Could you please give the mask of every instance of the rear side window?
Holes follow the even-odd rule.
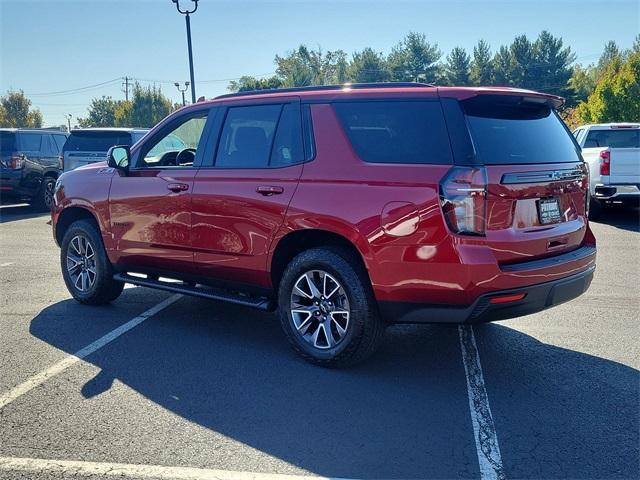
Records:
[[[482,164],[526,164],[576,162],[580,160],[573,138],[555,112],[548,105],[524,101],[522,97],[512,96],[483,95],[461,102],[476,152],[476,161]]]
[[[62,150],[67,138],[65,135],[58,135],[54,134],[52,136],[54,140],[56,148],[57,148],[57,153],[60,153]]]
[[[41,148],[43,136],[42,134],[34,133],[19,133],[18,136],[19,149],[23,151],[36,152],[41,151]]]
[[[9,154],[16,151],[16,134],[12,132],[0,132],[0,153],[5,154]]]
[[[275,168],[299,163],[304,160],[304,154],[300,108],[298,104],[283,104],[239,107],[232,107],[228,110],[220,138],[215,164],[219,168]]]
[[[640,129],[631,129],[627,130],[619,129],[611,129],[607,130],[590,130],[584,145],[584,148],[602,147],[621,148],[640,148]]]
[[[106,152],[111,147],[115,145],[125,145],[132,146],[131,134],[123,132],[100,132],[82,131],[80,132],[72,132],[64,146],[64,151],[79,151]]]
[[[357,102],[335,103],[334,108],[353,147],[358,155],[363,161],[373,163],[417,164],[453,164],[448,135],[441,107],[439,101],[376,101],[374,102]]]

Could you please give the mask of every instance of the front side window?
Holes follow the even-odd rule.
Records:
[[[207,113],[203,112],[195,116],[192,116],[180,123],[169,132],[152,141],[146,146],[138,163],[136,168],[156,168],[179,167],[189,167],[193,165],[207,119]]]
[[[304,151],[302,139],[302,130],[299,105],[293,103],[282,105],[266,105],[229,108],[222,131],[216,157],[215,166],[219,168],[275,168],[299,163],[304,160]]]
[[[334,108],[353,147],[358,155],[363,161],[373,163],[416,164],[453,164],[448,135],[441,107],[438,101],[386,101],[380,101],[335,103]]]

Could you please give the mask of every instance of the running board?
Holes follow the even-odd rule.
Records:
[[[152,278],[144,278],[123,273],[116,273],[113,277],[115,280],[145,287],[157,289],[220,301],[249,307],[264,311],[274,311],[276,307],[275,302],[265,297],[258,297],[246,295],[203,285],[191,285],[180,281],[173,282],[157,280]]]

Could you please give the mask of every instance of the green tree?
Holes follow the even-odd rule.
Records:
[[[37,109],[31,109],[32,102],[25,96],[22,90],[16,91],[9,90],[5,95],[0,97],[0,127],[23,128],[42,128],[43,118],[41,112]]]
[[[570,101],[571,106],[587,100],[588,96],[594,91],[597,79],[595,67],[591,65],[584,67],[577,63],[572,70],[572,75],[568,83],[571,90]]]
[[[228,89],[233,92],[238,92],[279,88],[283,86],[282,80],[275,76],[267,78],[258,78],[250,76],[242,76],[239,80],[230,82]]]
[[[381,53],[375,51],[369,47],[354,53],[348,71],[348,76],[351,81],[357,83],[368,83],[389,81],[391,78],[391,73],[384,57]]]
[[[455,47],[447,57],[447,62],[444,68],[445,78],[448,84],[462,86],[470,84],[470,57],[464,49],[460,47]]]
[[[275,60],[277,77],[281,80],[282,86],[289,87],[344,83],[346,79],[347,66],[346,53],[341,50],[323,52],[321,48],[313,50],[304,45],[300,45],[297,49],[290,52],[284,57],[276,55]]]
[[[439,69],[438,62],[441,58],[442,54],[438,47],[437,43],[432,44],[427,41],[425,35],[414,32],[410,32],[404,39],[393,48],[391,53],[388,57],[388,67],[391,72],[391,78],[396,81],[421,81],[433,83],[437,80]]]
[[[103,96],[100,98],[93,98],[88,109],[88,115],[84,118],[77,118],[78,123],[82,128],[91,127],[112,127],[116,124],[115,113],[121,101],[112,100],[114,99],[109,96]]]
[[[630,53],[624,61],[620,55],[613,57],[599,79],[593,93],[589,96],[588,100],[577,107],[577,115],[584,123],[592,123],[637,121],[640,117],[640,51]]]
[[[531,88],[534,84],[531,73],[535,59],[532,44],[525,35],[518,35],[509,48],[511,60],[509,72],[510,84],[517,87],[526,88]]]
[[[125,127],[152,127],[169,114],[175,108],[170,100],[163,95],[159,87],[153,86],[142,87],[138,82],[133,86],[133,95],[131,101],[122,101],[118,103],[115,112],[115,122],[116,126]]]
[[[562,96],[566,96],[571,93],[569,84],[572,74],[571,64],[574,62],[576,57],[569,47],[564,47],[562,39],[554,36],[546,30],[542,31],[532,46],[532,54],[531,62],[526,73],[527,77],[525,83],[530,88],[552,94]]]
[[[513,85],[512,78],[512,56],[508,46],[500,46],[498,50],[495,54],[492,61],[493,83],[503,86]]]
[[[493,68],[491,58],[491,53],[489,44],[484,40],[480,40],[473,50],[473,57],[470,64],[470,81],[475,85],[491,85],[493,81]]]
[[[611,62],[621,57],[621,51],[617,45],[614,41],[610,41],[606,43],[602,53],[596,65],[596,77],[599,78],[603,74],[604,74],[608,67]]]

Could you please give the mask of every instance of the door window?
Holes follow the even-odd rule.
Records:
[[[201,112],[195,116],[191,116],[180,123],[167,133],[153,139],[146,144],[136,168],[159,168],[192,167],[195,160],[196,155],[207,119],[207,112]]]
[[[302,140],[302,131],[299,105],[293,103],[282,105],[266,105],[243,107],[231,107],[228,111],[221,134],[215,164],[219,168],[275,168],[299,163],[304,160],[304,152]]]
[[[20,150],[30,152],[38,152],[41,150],[42,136],[44,135],[37,133],[19,133],[19,140]]]
[[[65,135],[58,135],[54,134],[52,136],[54,140],[57,151],[56,153],[59,154],[62,150],[67,138]]]

